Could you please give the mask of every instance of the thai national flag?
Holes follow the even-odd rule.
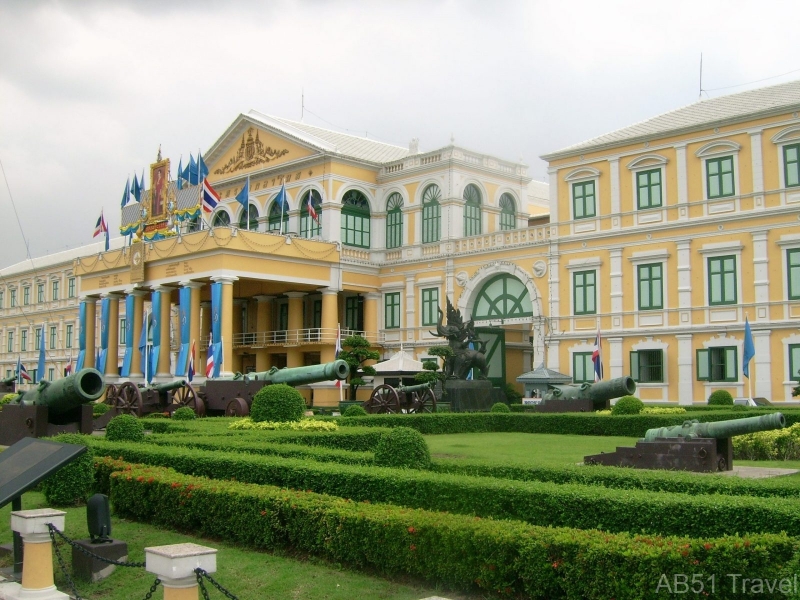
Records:
[[[28,373],[26,367],[21,363],[21,359],[18,357],[17,370],[17,376],[23,380],[30,382],[32,382],[32,379]]]
[[[69,361],[64,370],[65,377],[66,376],[68,376],[72,374],[73,367],[72,364],[72,358],[70,355]]]
[[[189,358],[187,372],[187,378],[190,383],[193,379],[195,374],[194,362],[195,350],[195,343],[193,339]]]
[[[592,360],[594,364],[594,380],[597,382],[603,379],[603,367],[601,353],[601,337],[599,327],[598,329],[596,339],[592,355]]]
[[[101,209],[101,214],[96,223],[96,226],[94,232],[93,237],[97,237],[99,235],[103,233],[108,233],[108,227],[106,222],[104,218],[102,210]]]
[[[213,376],[215,363],[214,360],[214,345],[211,343],[209,343],[208,354],[206,366],[206,377],[209,378]]]
[[[318,215],[313,205],[312,198],[314,194],[308,193],[307,207],[308,213],[312,218],[315,221],[319,224],[320,223]]]
[[[202,187],[201,196],[202,207],[205,212],[210,213],[214,211],[220,201],[220,197],[208,181],[208,180],[204,178]]]

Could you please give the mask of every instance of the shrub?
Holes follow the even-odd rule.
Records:
[[[104,414],[109,411],[111,407],[104,403],[97,403],[92,406],[93,417],[96,418]]]
[[[711,405],[732,406],[734,404],[732,395],[726,390],[715,390],[709,395],[708,400],[708,404]]]
[[[334,431],[338,429],[338,424],[330,421],[323,421],[311,419],[302,419],[299,421],[285,421],[281,422],[265,421],[255,422],[249,417],[245,417],[229,425],[227,429],[236,430],[280,430],[303,431]]]
[[[635,415],[640,413],[644,407],[643,402],[638,398],[634,396],[624,396],[618,400],[611,410],[611,415]]]
[[[351,405],[344,411],[343,416],[354,417],[365,416],[369,413],[360,405]]]
[[[509,407],[504,403],[499,402],[492,405],[490,412],[495,413],[510,413],[511,411]]]
[[[392,467],[406,467],[420,469],[427,468],[430,464],[430,453],[427,445],[422,435],[414,429],[403,427],[397,427],[386,433],[379,442],[375,451],[375,461],[377,465]]]
[[[251,406],[250,415],[252,421],[257,422],[269,421],[278,422],[300,421],[304,414],[306,407],[303,397],[297,390],[286,384],[267,385],[256,393]]]
[[[193,409],[187,406],[183,406],[174,411],[171,417],[176,420],[193,420],[196,418],[196,414]]]
[[[88,450],[44,480],[42,484],[42,490],[49,505],[54,506],[73,506],[84,502],[92,490],[94,475],[94,453],[87,443],[86,436],[78,434],[60,434],[52,440],[62,443],[86,446]]]
[[[800,460],[800,424],[795,424],[790,427],[778,430],[765,431],[733,437],[734,458],[748,460]]]
[[[2,410],[2,406],[11,402],[17,399],[18,395],[19,394],[13,393],[8,393],[3,396],[0,400],[0,410]]]
[[[502,390],[507,402],[510,403],[521,403],[522,398],[523,396],[516,390],[512,384],[507,383],[503,386]]]
[[[670,414],[686,414],[686,409],[682,407],[644,407],[639,414],[661,415]]]
[[[144,437],[144,427],[140,420],[132,415],[127,415],[123,414],[117,416],[110,420],[106,428],[106,438],[111,441],[132,441],[136,442],[143,441]]]

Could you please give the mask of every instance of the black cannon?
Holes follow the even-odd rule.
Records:
[[[535,407],[536,412],[589,412],[608,408],[611,399],[633,394],[636,390],[636,384],[630,376],[626,376],[594,383],[584,383],[580,385],[553,385],[551,390],[546,391],[541,404]]]
[[[6,405],[0,413],[0,445],[10,445],[26,437],[42,437],[55,435],[59,433],[78,433],[92,434],[92,407],[90,403],[101,397],[105,390],[104,379],[100,372],[91,368],[85,368],[70,376],[53,381],[41,381],[36,387],[19,395],[17,399]]]
[[[11,393],[15,393],[16,387],[17,376],[15,375],[0,379],[0,395],[3,395]]]
[[[436,400],[430,383],[417,384],[419,385],[393,387],[386,384],[379,385],[373,391],[369,398],[364,404],[364,409],[371,414],[400,413],[431,413],[436,412]]]
[[[179,379],[174,381],[144,386],[139,385],[133,382],[124,382],[112,391],[113,395],[107,397],[105,402],[123,414],[132,414],[139,417],[158,412],[164,412],[171,413],[184,406],[192,408],[198,416],[205,416],[205,404],[189,382],[183,379]]]

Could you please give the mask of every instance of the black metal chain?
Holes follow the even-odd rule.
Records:
[[[150,588],[147,594],[145,595],[144,600],[151,600],[152,596],[155,592],[160,584],[162,583],[160,579],[156,578]]]
[[[194,571],[196,575],[197,581],[204,600],[210,600],[208,593],[203,581],[204,577],[225,596],[231,600],[238,600],[238,598],[219,584],[213,577],[202,568],[198,567]]]
[[[59,531],[50,523],[48,523],[49,533],[51,540],[58,562],[67,581],[72,589],[74,600],[82,600],[79,594],[76,586],[69,573],[66,565],[61,556],[59,548],[56,542],[54,533]]]
[[[84,547],[70,539],[49,522],[48,527],[50,530],[51,539],[54,537],[54,533],[59,535],[66,543],[88,556],[99,561],[117,566],[127,567],[144,568],[147,564],[144,562],[122,562],[100,556],[88,550]]]

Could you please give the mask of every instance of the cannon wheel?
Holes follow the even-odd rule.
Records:
[[[206,411],[205,404],[188,381],[186,385],[173,391],[172,398],[173,412],[179,408],[186,406],[190,407],[199,418],[205,416]]]
[[[240,397],[236,397],[227,404],[225,416],[232,417],[244,417],[249,415],[250,411],[250,407],[244,399]]]
[[[119,391],[117,385],[110,383],[106,385],[105,398],[103,403],[113,407],[116,406]]]
[[[412,392],[411,412],[418,413],[436,413],[436,402],[434,392],[430,389],[426,389],[423,393],[416,392]]]
[[[132,382],[125,382],[118,387],[116,398],[116,402],[113,406],[124,414],[132,414],[138,417],[142,417],[144,413],[143,404],[141,394],[136,384]]]
[[[399,413],[400,408],[400,399],[395,389],[389,385],[383,384],[374,389],[369,399],[363,406],[369,414]]]

